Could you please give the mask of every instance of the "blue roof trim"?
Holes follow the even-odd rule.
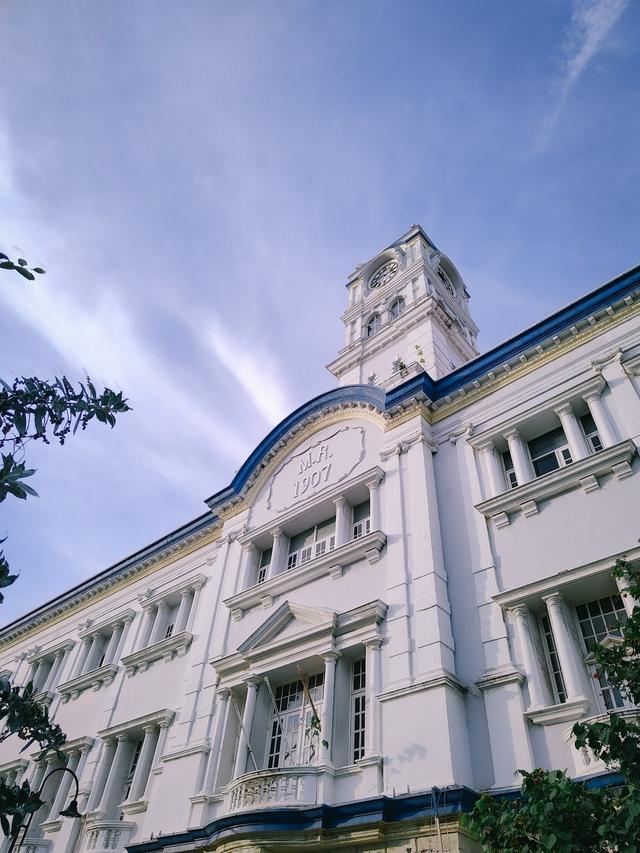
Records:
[[[361,403],[372,405],[382,412],[385,407],[385,392],[379,387],[367,385],[352,385],[334,389],[317,396],[301,406],[285,418],[264,438],[247,459],[234,477],[230,485],[204,501],[211,509],[239,494],[254,469],[266,453],[282,439],[296,424],[325,407],[342,403]]]
[[[224,816],[202,827],[166,835],[156,839],[127,846],[128,853],[157,853],[171,847],[202,841],[209,843],[231,836],[249,836],[272,832],[310,831],[345,829],[383,821],[389,823],[461,814],[471,811],[480,794],[466,787],[440,789],[435,787],[429,792],[405,795],[393,798],[385,796],[338,805],[325,805],[296,808],[266,809]],[[618,773],[606,773],[584,779],[573,780],[591,789],[623,784],[624,779]],[[519,799],[520,788],[491,793],[498,799]]]
[[[263,833],[276,832],[344,829],[382,821],[387,822],[397,822],[425,817],[452,815],[470,811],[479,795],[464,786],[453,789],[435,789],[431,792],[417,795],[408,795],[395,798],[381,797],[334,806],[323,805],[297,809],[293,808],[271,809],[241,813],[222,817],[200,828],[166,835],[158,839],[127,846],[128,853],[155,853],[170,847],[202,841],[209,843],[231,836],[259,835]]]
[[[493,349],[466,364],[434,383],[434,400],[440,399],[525,351],[539,344],[612,303],[620,300],[640,286],[640,264],[577,300],[560,309],[543,320],[504,342]]]
[[[110,578],[123,572],[137,564],[146,560],[160,553],[169,546],[174,545],[187,538],[215,524],[217,517],[210,512],[206,513],[187,523],[117,563],[113,564],[109,567],[52,599],[5,625],[0,630],[0,640],[7,634],[12,632],[19,628],[22,624],[31,622],[52,607],[60,607],[65,603],[101,584]]]

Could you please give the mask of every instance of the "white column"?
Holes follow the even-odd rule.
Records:
[[[609,447],[617,443],[617,439],[607,414],[602,403],[600,391],[593,391],[583,397],[588,406],[596,426],[601,442],[605,448]]]
[[[251,542],[243,545],[242,564],[242,589],[247,589],[255,585],[257,580],[257,566],[258,548]]]
[[[198,585],[193,588],[193,596],[186,627],[187,632],[191,632],[196,615],[203,582],[199,582]]]
[[[134,802],[144,798],[145,791],[147,786],[149,775],[157,741],[158,729],[156,725],[144,726],[144,738],[139,757],[132,781],[129,797],[129,801]]]
[[[381,754],[380,733],[380,710],[377,696],[380,691],[381,681],[381,654],[382,638],[376,637],[364,641],[367,652],[365,666],[366,703],[365,708],[365,736],[366,740],[365,757],[376,757]]]
[[[175,633],[182,633],[186,628],[193,597],[193,589],[182,590],[176,621]]]
[[[91,640],[92,640],[89,652],[85,663],[84,672],[89,672],[96,668],[96,665],[98,660],[99,648],[104,640],[99,632],[92,635]]]
[[[571,404],[568,402],[554,410],[560,419],[573,461],[577,461],[586,457],[590,454],[584,434],[572,408]]]
[[[531,631],[530,612],[526,604],[520,604],[512,609],[515,628],[522,656],[522,661],[525,671],[530,701],[530,709],[534,708],[543,707],[546,703],[542,688],[542,679]]]
[[[253,720],[258,690],[259,680],[255,678],[249,678],[246,683],[247,685],[247,692],[242,719],[242,725],[240,730],[234,772],[234,779],[245,773],[247,761],[247,753]]]
[[[504,492],[507,488],[506,479],[493,442],[489,441],[478,447],[477,450],[482,460],[483,466],[488,482],[489,497],[493,497]]]
[[[321,764],[333,766],[332,758],[333,744],[333,727],[336,665],[339,655],[336,651],[332,650],[324,654],[324,689],[320,728],[320,739],[319,758]]]
[[[343,545],[352,539],[351,530],[351,509],[344,496],[338,496],[333,502],[336,508],[336,525],[335,527],[336,547]]]
[[[54,689],[56,684],[57,678],[62,666],[63,660],[65,656],[65,649],[61,649],[56,652],[55,657],[48,676],[43,688],[43,692],[48,692]]]
[[[104,663],[105,665],[113,662],[115,657],[115,653],[120,641],[123,630],[123,623],[116,623],[113,627],[112,633],[105,652]]]
[[[116,787],[122,780],[125,769],[125,763],[128,757],[128,739],[126,734],[117,736],[117,743],[114,756],[108,774],[100,802],[98,808],[99,811],[107,814],[112,805],[117,805],[113,802],[116,792]]]
[[[46,663],[44,660],[40,660],[35,664],[34,672],[32,678],[32,682],[33,690],[34,694],[41,692],[40,680],[41,682],[43,668],[45,667]]]
[[[133,621],[134,616],[128,615],[123,620],[123,629],[118,643],[116,647],[113,659],[113,662],[117,663],[120,660],[130,627]]]
[[[116,743],[114,739],[110,738],[104,740],[101,758],[97,771],[92,783],[91,792],[88,799],[86,807],[87,812],[91,812],[98,806],[106,783],[116,750]]]
[[[159,763],[163,754],[169,727],[171,722],[164,720],[159,723],[159,732],[151,765],[151,770],[156,767]]]
[[[147,647],[154,627],[156,616],[156,605],[147,605],[143,610],[144,616],[144,620],[137,649],[143,649]]]
[[[45,774],[47,763],[44,759],[40,759],[35,762],[32,772],[29,779],[29,786],[32,791],[37,792],[39,789]]]
[[[517,429],[513,429],[504,434],[504,438],[507,440],[518,484],[521,485],[533,479],[533,471],[527,449],[524,442]]]
[[[82,639],[78,652],[78,655],[71,677],[75,678],[79,676],[83,673],[84,667],[87,660],[92,642],[91,636],[87,636]]]
[[[164,622],[168,606],[166,601],[161,601],[157,603],[156,615],[150,639],[150,645],[153,645],[163,639],[162,635],[165,628]]]
[[[280,527],[273,530],[273,542],[271,563],[268,570],[268,580],[286,570],[286,556],[287,538]]]
[[[60,779],[55,797],[50,811],[48,817],[49,820],[55,820],[58,816],[61,809],[65,807],[69,791],[72,781],[72,777],[70,773],[61,770],[59,774]],[[80,758],[80,753],[77,749],[70,754],[66,767],[70,770],[75,771]]]
[[[217,692],[218,703],[214,736],[211,745],[203,790],[204,792],[213,793],[215,790],[216,781],[221,754],[222,743],[225,729],[227,723],[230,693],[229,689],[223,688]]]
[[[619,591],[622,598],[627,617],[632,615],[635,607],[638,606],[638,601],[629,593],[629,581],[625,578],[616,578],[616,583]]]
[[[375,477],[365,483],[369,490],[370,500],[370,528],[372,532],[381,530],[380,497],[380,487],[381,477]]]
[[[567,700],[583,697],[582,683],[573,649],[573,642],[567,622],[563,599],[560,593],[556,592],[542,598],[546,605],[567,693]]]

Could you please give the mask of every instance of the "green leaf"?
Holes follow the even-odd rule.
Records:
[[[45,272],[45,270],[43,268],[39,267],[34,267],[32,271],[38,274],[44,274]]]
[[[28,270],[22,267],[14,267],[16,271],[22,275],[26,279],[31,281],[35,280],[35,276]]]
[[[19,258],[18,260],[18,264],[22,267],[26,267],[27,266],[27,262],[25,259]]]

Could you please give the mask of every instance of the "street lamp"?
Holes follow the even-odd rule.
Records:
[[[69,768],[62,766],[54,769],[45,776],[37,793],[39,798],[42,793],[46,783],[49,778],[57,772],[70,773],[73,778],[75,785],[75,795],[67,807],[59,812],[60,816],[78,819],[84,817],[78,810],[79,786],[79,781],[75,772]],[[31,812],[26,823],[20,826],[15,836],[12,837],[11,845],[9,847],[7,853],[13,853],[19,849],[26,836],[35,812]],[[18,841],[21,831],[23,831],[22,838]]]

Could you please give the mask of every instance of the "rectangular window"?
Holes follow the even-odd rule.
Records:
[[[626,622],[627,616],[620,594],[616,594],[578,605],[576,611],[585,648],[588,653],[593,651],[594,647],[608,637],[622,637],[621,626]],[[610,685],[604,674],[600,673],[595,664],[588,662],[591,673],[598,682],[605,708],[609,710],[626,707],[627,704],[619,689]]]
[[[287,570],[291,569],[309,562],[313,559],[322,555],[335,548],[335,516],[325,521],[290,538],[289,551],[287,561]]]
[[[556,700],[561,703],[566,702],[567,695],[566,689],[553,634],[549,618],[546,614],[541,617],[542,630],[548,667],[551,674]]]
[[[351,685],[352,757],[354,763],[364,757],[365,749],[366,697],[365,699],[366,677],[365,658],[353,662],[352,668]]]
[[[597,453],[604,449],[598,434],[596,425],[590,412],[579,418],[583,430],[588,443],[593,453]]]
[[[569,450],[564,432],[561,427],[528,442],[528,446],[534,470],[537,476],[542,476],[572,462],[572,458]]]
[[[135,744],[133,754],[128,773],[124,780],[122,798],[121,802],[125,802],[129,796],[135,772],[138,764],[142,746],[142,740],[138,740]]]
[[[518,485],[517,479],[510,451],[507,450],[501,454],[505,477],[508,488],[516,488]]]
[[[165,639],[166,639],[170,638],[173,634],[174,628],[174,624],[173,622],[169,624],[168,624],[165,631]]]
[[[259,556],[257,574],[257,583],[260,584],[266,580],[267,572],[271,562],[272,554],[272,548],[269,548],[262,551]]]
[[[272,710],[269,727],[268,769],[309,765],[317,757],[321,738],[314,717],[320,718],[323,698],[323,673],[317,673],[309,676],[307,691],[300,679],[277,687],[275,693],[275,706]]]
[[[370,518],[370,502],[368,500],[353,507],[353,524],[352,533],[353,539],[357,539],[369,534],[371,529]]]

